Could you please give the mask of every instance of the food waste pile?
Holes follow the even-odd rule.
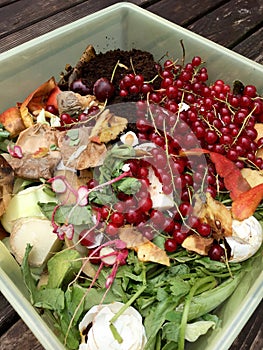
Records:
[[[0,114],[2,126],[1,141],[1,167],[3,198],[0,209],[1,221],[10,250],[20,265],[34,306],[42,311],[55,325],[60,339],[68,349],[106,349],[111,343],[112,349],[183,350],[187,342],[193,342],[210,330],[220,328],[220,320],[213,311],[230,296],[261,253],[262,237],[261,219],[263,191],[262,171],[263,119],[263,101],[255,85],[246,85],[237,79],[231,86],[222,80],[210,81],[206,64],[199,55],[186,62],[183,49],[181,58],[172,58],[167,54],[157,60],[151,53],[134,49],[130,51],[114,50],[98,54],[90,44],[73,67],[68,63],[57,81],[52,76],[25,99]]]

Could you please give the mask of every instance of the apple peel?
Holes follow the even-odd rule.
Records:
[[[215,165],[217,173],[222,177],[223,177],[225,186],[230,192],[230,196],[233,201],[238,198],[240,194],[249,190],[250,186],[246,179],[242,175],[240,169],[231,161],[224,156],[220,154],[214,152],[210,152],[210,159]]]
[[[232,204],[232,215],[234,219],[241,221],[246,219],[252,215],[253,215],[256,209],[260,203],[263,198],[263,184],[260,184],[252,188],[247,191],[240,194],[237,199],[234,200]]]
[[[240,194],[247,191],[251,188],[247,180],[243,176],[241,170],[230,160],[223,155],[203,149],[198,148],[196,149],[192,149],[188,151],[183,151],[181,154],[182,156],[208,154],[211,160],[214,164],[217,172],[219,176],[223,178],[226,189],[230,192],[230,196],[233,201],[238,198]]]

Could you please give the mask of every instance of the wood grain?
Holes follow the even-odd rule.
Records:
[[[147,10],[159,15],[164,18],[185,27],[189,25],[206,14],[219,7],[227,1],[225,0],[213,0],[215,1],[207,0],[203,0],[202,4],[195,0],[188,0],[187,2],[170,0],[163,0],[165,1],[158,2],[154,4],[147,7]]]
[[[263,331],[262,327],[263,317],[263,302],[261,302],[256,311],[250,318],[247,323],[243,328],[229,350],[263,350]]]
[[[263,64],[263,52],[262,47],[263,49],[263,28],[261,28],[255,32],[250,36],[232,48],[233,50],[250,59],[261,64]]]
[[[40,343],[39,343],[35,337],[22,320],[20,320],[14,324],[13,325],[0,339],[0,350],[12,350],[16,349],[35,350],[44,350],[44,349]]]
[[[32,2],[29,0],[18,1],[20,13],[13,17],[8,7],[0,8],[0,18],[5,18],[4,23],[0,23],[0,53],[8,50],[12,48],[55,29],[91,14],[104,8],[119,2],[118,0],[112,0],[96,1],[92,0],[86,1],[81,1],[69,0],[75,5],[72,7],[66,7],[62,5],[66,3],[64,0],[56,1],[45,1],[45,7],[39,6],[44,2],[40,0]],[[130,2],[136,5],[146,6],[150,1],[134,0]],[[31,10],[24,10],[20,3],[20,2],[28,1],[31,5]],[[10,5],[15,7],[12,10],[17,13],[17,3]],[[24,18],[27,18],[26,25]]]
[[[6,300],[3,296],[4,295],[0,294],[0,326],[1,324],[0,331],[0,336],[8,330],[11,326],[12,325],[19,320],[19,317],[12,307]]]
[[[262,24],[263,8],[263,2],[260,0],[232,0],[201,18],[187,28],[213,41],[229,48],[232,48],[249,36],[255,31],[257,30],[258,26]]]

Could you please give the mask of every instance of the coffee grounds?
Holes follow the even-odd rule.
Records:
[[[92,90],[93,85],[98,79],[103,77],[111,80],[114,71],[114,74],[112,82],[115,88],[115,95],[107,102],[109,104],[132,101],[137,101],[140,99],[140,95],[130,95],[125,98],[119,96],[119,85],[121,80],[126,74],[131,73],[139,74],[143,75],[145,81],[151,81],[158,74],[155,61],[152,54],[148,52],[135,49],[128,51],[117,49],[115,50],[110,50],[104,53],[98,53],[95,58],[92,59],[81,67],[79,79],[80,77],[85,85]],[[160,86],[160,78],[157,78],[154,82],[154,86]],[[116,66],[119,61],[120,65]]]

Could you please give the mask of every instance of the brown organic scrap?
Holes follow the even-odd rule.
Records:
[[[141,261],[145,262],[149,262],[149,261],[165,265],[170,267],[170,262],[166,252],[144,237],[141,233],[131,226],[127,225],[119,229],[118,233],[120,239],[126,243],[128,249],[131,249],[137,252],[138,258]]]
[[[91,133],[90,138],[91,141],[99,143],[106,143],[112,140],[115,140],[117,136],[127,128],[128,121],[127,119],[122,117],[116,116],[113,114],[107,109],[100,114],[94,127]]]
[[[81,74],[81,70],[84,64],[86,64],[92,59],[96,57],[96,53],[94,48],[92,45],[88,45],[83,53],[80,58],[73,70],[70,74],[68,80],[68,87],[70,88],[71,85],[73,81],[77,80],[79,78]]]
[[[33,125],[34,121],[33,115],[35,110],[40,110],[46,106],[46,103],[51,93],[57,86],[55,81],[53,77],[46,82],[41,85],[36,89],[21,103],[17,103],[17,107],[12,107],[3,112],[0,116],[0,122],[2,123],[6,130],[10,132],[10,137],[15,137],[23,130]]]
[[[61,155],[59,151],[50,151],[50,146],[57,146],[57,138],[59,131],[56,131],[46,124],[36,124],[21,132],[17,140],[16,145],[20,146],[22,150],[23,156],[21,159],[12,157],[9,153],[3,155],[13,169],[16,176],[27,179],[38,180],[41,178],[47,179],[53,176],[54,169],[61,159]]]
[[[79,94],[72,91],[62,91],[64,92],[60,92],[57,96],[57,101],[59,114],[66,113],[71,115],[72,116],[80,114],[83,111],[91,106],[98,106],[99,102],[97,101],[95,96],[91,95],[89,95],[83,96]]]
[[[102,165],[106,155],[107,149],[104,143],[100,144],[96,144],[90,141],[91,127],[83,127],[76,129],[73,130],[77,135],[76,144],[72,145],[71,140],[69,136],[67,131],[62,132],[59,134],[58,145],[61,152],[63,163],[66,167],[70,167],[78,170],[82,170]]]
[[[201,255],[208,255],[209,250],[213,242],[213,238],[208,238],[202,237],[197,234],[193,234],[189,236],[183,241],[182,246],[184,248],[191,252],[194,252]]]
[[[218,201],[212,198],[212,197],[208,192],[205,198],[196,197],[196,202],[193,211],[193,215],[197,216],[202,222],[207,223],[211,226],[213,233],[213,238],[218,239],[225,237],[232,236],[232,218],[231,211],[227,209],[225,205]]]
[[[12,196],[14,181],[14,174],[13,170],[6,160],[5,160],[3,156],[0,155],[0,217],[4,214],[7,207]]]

